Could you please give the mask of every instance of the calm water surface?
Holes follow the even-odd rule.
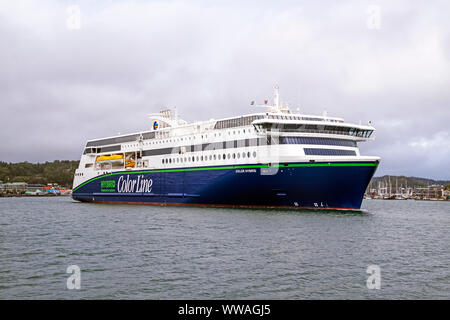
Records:
[[[190,208],[89,204],[75,202],[69,197],[48,198],[0,198],[0,299],[7,299],[277,299],[450,299],[450,202],[364,200],[364,212],[359,214],[292,211]],[[381,290],[370,290],[366,288],[367,265],[378,264],[381,269]],[[77,264],[81,270],[81,290],[68,290],[66,267]]]

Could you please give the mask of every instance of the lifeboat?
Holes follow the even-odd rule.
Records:
[[[135,166],[135,162],[130,160],[126,160],[125,168],[126,167],[133,167]]]
[[[123,159],[123,155],[113,155],[111,156],[101,156],[97,158],[97,161],[103,161],[112,160],[116,160]]]

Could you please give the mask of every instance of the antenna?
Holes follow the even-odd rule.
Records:
[[[274,90],[274,106],[277,110],[278,112],[279,106],[279,86],[277,85],[275,85]]]

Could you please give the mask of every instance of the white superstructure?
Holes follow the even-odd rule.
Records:
[[[91,140],[87,142],[74,178],[74,188],[93,177],[124,170],[132,172],[144,170],[214,166],[240,165],[262,163],[318,162],[337,161],[376,161],[380,158],[361,156],[356,143],[369,140],[374,129],[371,125],[346,124],[342,118],[329,117],[325,114],[321,116],[298,114],[292,113],[286,105],[282,105],[279,100],[278,89],[276,86],[273,105],[263,105],[266,111],[217,120],[202,121],[191,123],[179,119],[177,110],[166,110],[150,115],[151,129],[146,131]]]

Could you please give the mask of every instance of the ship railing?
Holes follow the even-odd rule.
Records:
[[[285,129],[281,130],[277,129],[276,130],[266,129],[259,129],[258,132],[263,134],[274,133],[282,134],[283,133],[306,133],[323,134],[327,134],[340,135],[368,140],[373,140],[373,138],[368,137],[355,134],[332,130],[323,130],[303,129],[299,130],[291,129]]]

